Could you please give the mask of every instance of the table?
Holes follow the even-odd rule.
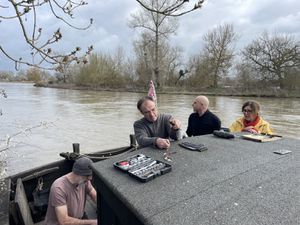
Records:
[[[180,141],[206,144],[208,151],[200,152],[189,151],[178,146],[179,141],[171,143],[170,152],[177,152],[172,157],[172,171],[146,183],[142,183],[113,167],[113,162],[119,161],[130,156],[141,153],[158,160],[163,160],[164,151],[151,148],[144,148],[137,151],[116,156],[107,160],[101,161],[93,165],[94,177],[94,183],[96,187],[98,196],[98,221],[102,224],[110,224],[133,225],[137,224],[156,225],[172,225],[219,224],[226,225],[241,224],[245,225],[264,224],[279,224],[300,225],[300,140],[283,138],[272,142],[260,143],[239,138],[229,139],[224,139],[208,135],[188,138]],[[293,151],[286,155],[273,154],[273,151],[284,149]]]

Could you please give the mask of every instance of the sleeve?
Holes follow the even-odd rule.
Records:
[[[186,132],[189,137],[193,136],[192,135],[192,122],[191,115],[190,115],[188,120],[188,124],[187,131]]]
[[[229,128],[230,132],[239,132],[243,129],[242,128],[239,122],[238,121],[234,121],[236,122],[233,122]]]
[[[269,123],[267,122],[266,122],[263,128],[263,131],[261,132],[269,134],[273,134],[273,132],[271,128]]]
[[[136,121],[134,124],[134,130],[136,139],[139,145],[139,146],[144,147],[151,146],[151,145],[155,146],[156,140],[158,138],[154,137],[149,137],[149,135],[145,126],[141,121]]]
[[[214,130],[220,130],[221,128],[221,121],[215,114],[215,121],[214,126]]]
[[[181,129],[177,129],[177,130],[172,129],[170,122],[171,118],[172,120],[173,118],[172,116],[168,114],[164,114],[163,117],[164,117],[163,122],[165,125],[166,129],[168,133],[169,138],[174,139],[172,140],[176,140],[180,139],[181,135],[182,135],[181,133]]]
[[[49,203],[50,201],[51,206],[55,207],[64,205],[68,204],[66,202],[66,194],[64,190],[59,185],[53,184],[50,190]]]
[[[182,139],[183,135],[182,129],[175,130],[171,129],[170,134],[170,138],[174,140],[178,140]]]
[[[181,139],[182,135],[182,130],[180,129],[174,130],[176,129],[172,129],[170,122],[170,121],[173,117],[171,115],[167,114],[160,114],[159,119],[158,117],[159,123],[158,137],[165,138],[170,138],[174,140],[178,140]]]

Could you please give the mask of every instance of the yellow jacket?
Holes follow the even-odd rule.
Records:
[[[260,118],[259,122],[255,125],[255,129],[261,133],[272,134],[273,134],[273,132],[271,128],[270,129],[270,124],[264,120],[260,117]],[[233,122],[229,128],[230,131],[233,132],[241,132],[245,127],[243,123],[243,121],[244,117],[242,117],[240,118],[234,122]]]

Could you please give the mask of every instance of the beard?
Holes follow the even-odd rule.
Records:
[[[82,180],[78,182],[76,186],[77,187],[84,186],[87,182],[87,180]]]

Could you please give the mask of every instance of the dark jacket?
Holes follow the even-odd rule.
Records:
[[[199,114],[195,112],[190,115],[188,121],[188,127],[186,132],[188,136],[195,136],[209,134],[213,133],[214,130],[220,130],[221,126],[221,122],[219,118],[214,114],[208,110],[201,116],[199,116]]]

